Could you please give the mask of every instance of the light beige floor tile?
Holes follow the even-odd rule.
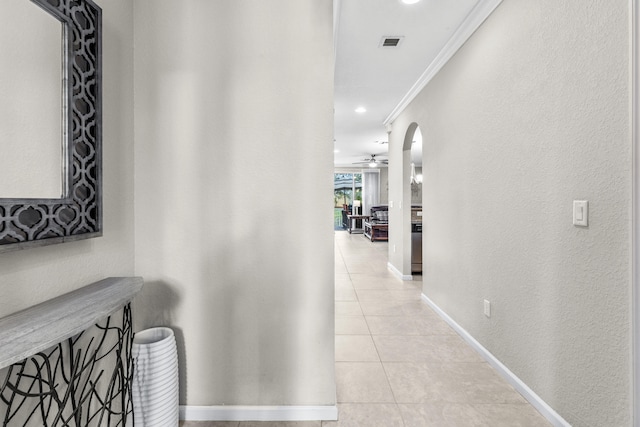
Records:
[[[430,345],[437,348],[437,352],[442,360],[448,362],[484,362],[484,359],[457,334],[452,334],[450,335],[438,335],[424,336]]]
[[[436,315],[429,315],[426,313],[420,314],[422,315],[412,317],[414,320],[419,335],[457,335],[457,333],[443,320]]]
[[[390,316],[396,316],[404,314],[402,303],[394,300],[381,301],[375,300],[377,301],[360,301],[361,310],[365,315],[369,316],[373,315]]]
[[[407,289],[388,290],[390,298],[401,301],[405,301],[410,302],[419,301],[421,297],[421,289],[416,289],[409,288]]]
[[[538,412],[529,404],[476,404],[472,406],[481,414],[484,421],[483,426],[500,427],[548,427],[552,425]],[[463,426],[464,419],[457,426]]]
[[[421,315],[427,313],[431,313],[432,309],[425,303],[420,299],[415,300],[417,301],[403,301],[402,307],[404,315]]]
[[[350,275],[336,275],[335,282],[335,287],[338,288],[349,288],[354,289],[350,278]]]
[[[418,329],[418,324],[415,317],[405,316],[365,316],[368,325],[372,335],[394,335],[398,336],[407,335],[420,335]]]
[[[335,301],[350,301],[354,302],[358,300],[357,295],[354,289],[350,284],[346,285],[342,284],[340,285],[336,285],[335,290]]]
[[[480,362],[484,360],[457,335],[435,335],[413,336],[395,336],[375,335],[373,338],[381,360],[387,362]]]
[[[423,427],[427,426],[450,427],[458,426],[471,427],[479,427],[484,425],[482,415],[469,404],[451,403],[425,403],[421,404],[398,404],[403,418],[405,427]]]
[[[521,404],[526,403],[522,396],[518,393],[487,364],[483,363],[383,363],[384,369],[388,376],[397,403],[431,403],[436,402],[465,403]]]
[[[421,300],[418,305],[417,301],[412,304],[404,304],[407,305],[414,305],[415,307],[410,309],[417,312],[417,313],[410,315],[418,316],[422,317],[426,319],[443,320],[438,314],[425,303]]]
[[[384,271],[385,267],[381,267],[377,264],[369,261],[349,261],[345,260],[345,263],[347,270],[350,274],[359,273],[372,273]]]
[[[335,272],[338,274],[348,274],[348,271],[346,266],[344,262],[336,262],[335,265]]]
[[[386,279],[375,279],[365,278],[360,275],[356,274],[351,274],[352,282],[354,289],[373,289],[386,290]]]
[[[383,271],[377,272],[369,272],[369,271],[362,273],[357,274],[358,277],[363,279],[380,280],[386,280],[390,283],[402,283],[402,280],[398,279],[392,272],[387,269]],[[386,263],[383,264],[386,266]]]
[[[339,404],[339,421],[326,421],[322,423],[322,427],[403,427],[403,423],[399,408],[394,404]]]
[[[516,403],[521,404],[526,403],[525,399],[490,366],[485,362],[479,363],[444,363],[439,366],[435,365],[431,366],[432,371],[438,368],[443,377],[449,378],[449,381],[463,385],[467,398],[466,402],[471,403],[495,403],[499,404],[508,403]]]
[[[351,278],[354,288],[359,289],[386,289],[395,286],[399,287],[398,283],[403,282],[393,277],[390,273],[384,272],[386,273],[377,273],[371,274],[369,273],[351,274]]]
[[[384,368],[387,375],[397,403],[424,403],[447,402],[466,403],[467,396],[464,386],[458,383],[453,382],[440,371],[437,369],[432,369],[431,365],[427,363],[384,363]]]
[[[381,360],[385,362],[441,362],[440,349],[434,346],[431,340],[426,336],[401,336],[393,335],[389,336],[383,335],[375,335],[373,338]]]
[[[394,403],[394,398],[386,375],[381,363],[371,362],[336,362],[336,383],[338,403]]]
[[[439,318],[432,318],[428,316],[366,316],[366,320],[372,335],[396,335],[400,336],[405,335],[456,335],[456,332],[445,322]]]
[[[347,284],[351,287],[351,278],[349,274],[347,273],[336,273],[335,276],[335,281],[336,285],[343,284]]]
[[[376,252],[371,252],[371,262],[375,263],[376,267],[376,271],[380,272],[381,273],[387,273],[388,269],[387,256],[379,251],[374,251]]]
[[[336,316],[335,321],[335,335],[365,335],[370,333],[367,323],[364,316]]]
[[[344,301],[335,301],[335,316],[354,316],[363,315],[363,313],[359,303],[358,302]]]
[[[371,263],[375,263],[378,255],[374,252],[368,251],[364,249],[359,248],[356,253],[347,253],[343,254],[343,258],[346,263],[364,262]]]
[[[420,300],[420,294],[422,290],[421,286],[417,286],[419,285],[414,282],[410,281],[403,281],[393,277],[393,280],[387,280],[385,285],[388,290],[397,291],[405,291],[403,290],[418,292],[418,296],[415,300]]]
[[[479,405],[452,403],[429,403],[427,404],[398,404],[406,427],[440,426],[445,427],[547,427],[551,425],[529,404],[489,404]]]
[[[372,339],[371,335],[335,335],[335,358],[336,362],[376,362],[380,361],[379,357]]]
[[[385,302],[391,300],[392,298],[391,292],[385,289],[357,289],[356,292],[359,301],[381,301]]]

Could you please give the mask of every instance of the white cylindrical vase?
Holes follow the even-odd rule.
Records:
[[[178,361],[176,343],[173,331],[166,327],[157,327],[140,331],[134,335],[132,354],[134,364],[132,388],[133,414],[136,427],[179,426]]]

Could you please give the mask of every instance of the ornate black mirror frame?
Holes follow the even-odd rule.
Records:
[[[30,0],[62,23],[62,53],[63,93],[61,102],[63,114],[62,133],[62,163],[63,187],[61,199],[36,199],[0,198],[0,252],[90,238],[102,235],[102,65],[101,9],[90,0]]]

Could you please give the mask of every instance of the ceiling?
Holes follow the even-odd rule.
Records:
[[[405,4],[400,0],[334,0],[335,48],[336,52],[334,101],[335,117],[334,133],[335,143],[334,164],[338,167],[367,167],[367,165],[353,165],[373,154],[384,157],[388,151],[387,134],[383,124],[412,88],[478,2],[478,0],[422,0],[415,4]],[[382,38],[398,36],[402,38],[397,47],[381,47]],[[421,149],[412,149],[412,158],[417,165],[421,164]],[[367,112],[361,113],[354,111],[359,107],[364,107]]]

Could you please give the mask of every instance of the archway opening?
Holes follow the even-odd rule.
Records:
[[[403,206],[405,206],[402,217],[403,225],[404,255],[403,270],[405,275],[422,274],[422,242],[423,238],[422,225],[422,143],[423,139],[421,131],[417,123],[412,123],[406,132],[403,147]]]

